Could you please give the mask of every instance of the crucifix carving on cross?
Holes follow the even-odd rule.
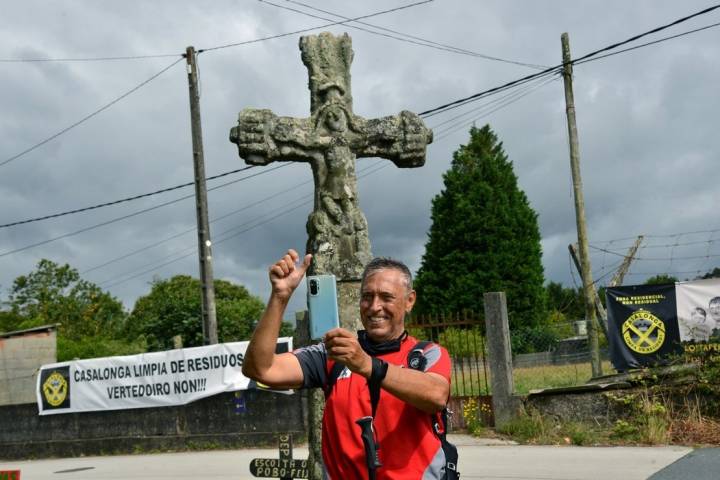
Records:
[[[350,67],[353,57],[351,38],[346,34],[337,37],[326,32],[319,35],[300,37],[300,47],[303,62],[309,71],[309,87],[311,95],[311,114],[309,118],[280,117],[266,109],[245,109],[240,113],[237,126],[233,127],[229,139],[238,146],[239,154],[249,165],[265,165],[274,161],[297,161],[310,163],[315,184],[314,208],[307,221],[308,240],[307,251],[315,256],[311,270],[316,274],[332,273],[340,280],[358,280],[367,262],[372,258],[366,219],[359,207],[355,163],[356,157],[380,157],[391,160],[399,167],[419,167],[425,163],[426,145],[432,142],[432,134],[417,114],[405,110],[397,115],[367,120],[354,114],[352,106]]]

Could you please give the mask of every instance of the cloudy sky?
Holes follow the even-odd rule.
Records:
[[[309,112],[308,78],[297,47],[299,34],[223,48],[218,47],[326,25],[330,22],[254,0],[128,0],[121,2],[24,0],[6,3],[0,23],[0,164],[0,223],[4,224],[94,205],[190,182],[193,178],[187,79],[181,55],[189,44],[207,51],[199,55],[203,128],[207,175],[216,175],[245,166],[227,136],[241,108],[269,108],[279,115],[306,117]],[[717,87],[720,76],[720,27],[700,32],[575,67],[575,91],[589,236],[593,249],[593,276],[606,282],[635,235],[648,235],[625,283],[639,283],[649,274],[668,273],[687,279],[720,265],[719,191],[717,113],[720,109]],[[352,35],[355,58],[352,71],[355,114],[370,118],[394,114],[404,109],[421,112],[539,71],[517,63],[551,66],[561,62],[560,34],[568,31],[574,58],[703,9],[711,3],[687,0],[519,1],[437,0],[363,20],[370,24],[455,48],[432,48],[339,25],[317,29]],[[436,133],[424,168],[399,170],[387,160],[361,159],[358,166],[361,205],[368,219],[374,254],[397,257],[418,269],[430,221],[430,200],[442,190],[442,174],[449,166],[452,152],[467,140],[469,125],[489,122],[502,141],[541,225],[546,279],[574,285],[566,246],[576,238],[562,81],[551,77],[425,120]],[[0,288],[4,299],[15,277],[30,272],[41,258],[69,264],[131,306],[137,297],[148,292],[151,279],[182,273],[198,276],[194,204],[191,197],[141,214],[132,214],[193,194],[190,187],[151,197],[69,216],[0,229]],[[309,166],[276,164],[209,181],[209,201],[216,276],[244,284],[263,299],[268,294],[267,267],[289,247],[303,250],[312,184]],[[413,2],[307,0],[307,5],[353,18]],[[720,22],[720,9],[640,41],[653,40]],[[24,153],[137,87],[178,60],[174,66],[81,124]],[[339,21],[337,17],[285,0],[272,0],[275,4]],[[97,61],[14,62],[31,59],[87,59],[124,56],[149,58]],[[512,61],[490,61],[479,54]],[[256,177],[221,186],[259,172]]]

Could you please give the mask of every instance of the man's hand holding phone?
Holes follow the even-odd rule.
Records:
[[[351,371],[362,375],[369,379],[372,369],[372,359],[362,348],[356,336],[347,330],[340,328],[335,328],[326,333],[323,339],[329,358],[336,361],[344,364]]]

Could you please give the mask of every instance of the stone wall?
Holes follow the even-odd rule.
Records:
[[[566,421],[589,422],[597,425],[612,426],[617,419],[623,418],[630,413],[624,406],[611,400],[606,393],[614,390],[589,387],[585,389],[578,388],[574,390],[566,389],[554,389],[538,394],[531,394],[524,398],[524,404],[526,411],[531,410],[537,411],[545,417],[549,417],[558,420]],[[627,392],[632,390],[623,389],[615,393]]]
[[[292,433],[298,442],[305,438],[305,406],[304,394],[297,393],[290,395],[253,390],[242,392],[245,409],[239,408],[240,400],[234,393],[216,395],[184,406],[38,416],[37,404],[0,406],[0,460],[146,452],[160,450],[179,450],[195,448],[233,448],[276,445],[278,433]]]
[[[35,402],[36,374],[42,364],[56,363],[56,327],[51,325],[20,331],[5,333],[0,333],[0,405],[9,405],[29,403]]]

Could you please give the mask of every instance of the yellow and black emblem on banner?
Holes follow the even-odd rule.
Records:
[[[610,357],[616,370],[622,372],[632,369],[667,364],[683,352],[678,327],[675,288],[674,283],[664,285],[650,285],[611,287],[606,290],[608,321],[608,339],[610,350]]]
[[[662,346],[665,340],[665,326],[664,322],[647,310],[640,309],[634,312],[622,325],[622,336],[625,343],[631,350],[641,354],[650,354],[659,350]]]
[[[44,410],[51,409],[70,408],[70,383],[69,366],[65,366],[57,368],[44,370],[41,371],[41,380],[40,385],[43,407]]]

